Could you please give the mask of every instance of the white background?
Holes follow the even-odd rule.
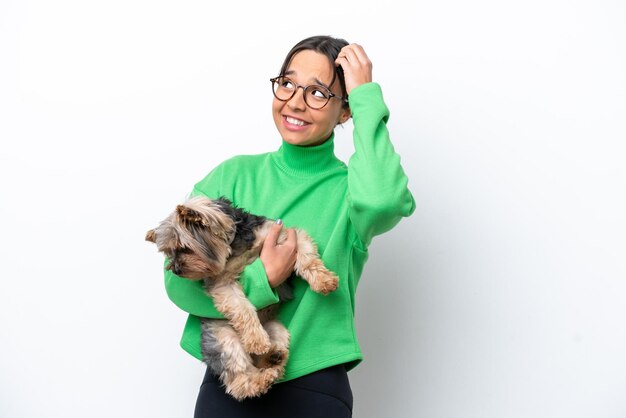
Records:
[[[143,238],[215,164],[235,154],[274,151],[281,143],[270,116],[270,82],[292,44],[309,35],[329,34],[362,44],[374,63],[374,78],[381,84],[391,113],[389,131],[409,178],[418,210],[391,232],[376,239],[358,291],[357,320],[365,361],[350,374],[355,397],[355,417],[495,418],[538,417],[626,417],[626,243],[625,154],[626,126],[626,4],[622,1],[493,1],[369,2],[361,0],[290,3],[277,2],[1,0],[0,5],[0,150],[2,286],[0,292],[0,417],[191,417],[204,366],[177,346],[186,316],[168,300],[162,282],[161,255]],[[352,153],[351,126],[337,132],[337,154],[344,160]]]

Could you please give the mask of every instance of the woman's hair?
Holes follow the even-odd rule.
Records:
[[[345,80],[342,66],[336,66],[335,62],[341,49],[349,43],[343,39],[326,36],[314,36],[305,39],[296,44],[288,53],[281,67],[279,75],[283,76],[287,69],[294,55],[303,50],[312,50],[325,55],[328,59],[332,67],[337,69],[334,72],[333,79],[329,85],[333,84],[338,75],[343,98],[348,96],[345,84]],[[344,101],[342,107],[348,107],[348,103]]]

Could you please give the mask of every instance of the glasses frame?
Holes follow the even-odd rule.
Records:
[[[273,94],[276,99],[283,102],[286,102],[290,100],[294,97],[296,93],[298,88],[303,88],[303,98],[306,105],[310,108],[314,110],[321,110],[329,103],[332,98],[340,99],[343,103],[348,103],[347,97],[340,96],[335,94],[326,87],[319,84],[313,84],[306,86],[300,85],[294,81],[290,78],[285,76],[278,76],[270,79]],[[313,87],[327,91],[329,96],[328,99],[324,105],[318,108],[312,107],[307,101],[306,96],[307,89],[311,88]],[[277,80],[282,78],[288,80],[295,85],[295,87],[290,97],[286,99],[282,99],[276,96],[276,93],[274,89],[274,84]]]

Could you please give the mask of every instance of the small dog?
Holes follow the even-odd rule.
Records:
[[[273,222],[262,216],[258,216],[236,207],[227,198],[211,199],[203,197],[194,197],[182,204],[154,229],[146,233],[146,240],[157,244],[158,250],[168,256],[169,262],[166,268],[179,276],[193,280],[203,280],[206,291],[212,298],[216,308],[227,320],[202,319],[202,341],[203,361],[221,380],[229,394],[238,400],[263,394],[283,375],[288,356],[289,334],[286,328],[275,319],[277,306],[273,305],[258,312],[246,297],[238,280],[239,276],[245,267],[259,256],[263,243]],[[304,231],[297,229],[297,257],[294,272],[307,281],[312,290],[325,295],[335,290],[338,285],[338,277],[323,265],[314,242]],[[284,284],[277,288],[281,301],[289,297],[288,287]],[[286,232],[282,230],[278,243],[285,242]]]

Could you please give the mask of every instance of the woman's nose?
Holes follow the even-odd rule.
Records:
[[[304,88],[298,87],[296,91],[289,101],[287,103],[290,108],[294,110],[305,110],[306,106],[306,103],[304,99]]]

